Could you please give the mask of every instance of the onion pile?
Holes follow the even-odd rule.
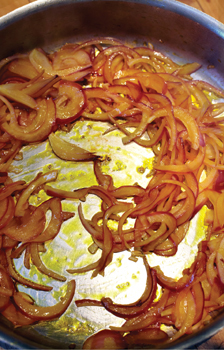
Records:
[[[147,273],[146,287],[140,299],[129,305],[116,304],[106,296],[99,300],[84,299],[75,301],[78,307],[98,306],[125,320],[122,326],[104,330],[92,336],[84,343],[83,348],[132,348],[136,345],[164,344],[170,343],[182,336],[196,331],[211,320],[213,311],[221,309],[224,304],[224,218],[222,211],[224,200],[224,102],[224,92],[205,82],[192,79],[191,74],[201,68],[198,63],[179,65],[156,50],[152,46],[132,47],[112,38],[98,38],[78,44],[66,44],[51,54],[37,48],[26,54],[9,57],[0,63],[0,226],[0,313],[16,326],[23,326],[60,317],[72,302],[75,291],[75,282],[72,278],[67,284],[67,292],[56,305],[49,307],[38,306],[28,294],[19,291],[18,284],[50,293],[52,287],[36,283],[23,277],[15,268],[14,261],[24,253],[24,266],[29,269],[32,262],[42,274],[65,283],[66,278],[47,268],[41,260],[41,253],[45,251],[45,242],[52,240],[58,235],[63,222],[75,214],[62,211],[61,202],[65,199],[79,201],[78,214],[83,226],[91,235],[93,242],[89,249],[91,254],[101,249],[100,259],[90,265],[67,270],[71,274],[92,271],[92,277],[104,274],[115,253],[128,250],[132,260],[142,259]],[[155,158],[150,178],[145,188],[137,184],[115,187],[112,175],[103,173],[101,165],[104,160],[96,152],[91,152],[60,138],[60,130],[70,130],[76,121],[81,118],[108,123],[107,133],[117,129],[123,134],[122,140],[123,144],[135,143],[154,152]],[[13,160],[22,158],[22,146],[40,143],[48,139],[55,156],[67,161],[92,162],[97,185],[69,191],[52,187],[49,182],[57,180],[58,170],[38,174],[29,184],[22,180],[13,182],[9,175]],[[150,267],[146,256],[151,253],[166,257],[174,256],[187,233],[191,221],[203,207],[207,207],[205,222],[207,228],[206,239],[200,242],[194,262],[178,280],[165,276],[159,266]],[[100,209],[90,220],[85,218],[81,203],[91,194],[101,199]],[[43,189],[50,198],[37,206],[29,204],[31,196]],[[169,336],[163,329],[163,325],[174,328],[173,336]],[[116,222],[116,229],[110,229],[109,221]],[[130,219],[135,223],[128,229],[125,225]],[[50,222],[45,221],[48,210],[51,214]],[[161,296],[157,298],[158,285],[161,287]],[[215,96],[215,103],[210,96]]]

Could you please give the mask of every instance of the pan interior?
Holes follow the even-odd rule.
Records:
[[[202,64],[202,69],[193,78],[205,80],[218,87],[224,86],[223,73],[224,64],[222,60],[224,53],[223,37],[224,29],[217,23],[213,32],[210,28],[211,22],[196,10],[193,14],[197,17],[192,20],[192,10],[173,1],[161,7],[162,1],[95,1],[53,1],[49,3],[41,1],[39,6],[34,4],[16,12],[0,23],[2,43],[1,58],[20,52],[26,52],[34,47],[41,47],[50,52],[67,42],[77,42],[100,36],[115,37],[133,45],[144,45],[149,42],[158,50],[169,56],[177,63],[183,63],[196,61]],[[92,240],[80,223],[77,213],[77,202],[63,201],[63,208],[76,213],[75,217],[66,222],[56,240],[48,244],[47,253],[42,257],[46,265],[70,279],[75,278],[77,283],[75,299],[79,299],[87,297],[99,299],[105,295],[120,303],[128,303],[136,300],[144,289],[145,271],[140,258],[136,263],[130,261],[128,252],[116,254],[112,263],[106,270],[105,277],[99,276],[91,280],[91,273],[72,276],[65,269],[84,265],[97,260],[97,255],[92,256],[86,251]],[[103,135],[109,125],[79,120],[69,134],[61,134],[65,139],[74,141],[82,147],[108,157],[109,161],[104,163],[104,170],[112,175],[116,185],[138,183],[144,187],[148,182],[154,154],[149,150],[144,151],[133,144],[124,147],[121,141],[121,135],[118,131]],[[22,330],[18,330],[6,337],[7,342],[14,342],[16,334],[20,334],[26,348],[29,339],[40,346],[39,342],[40,336],[44,347],[57,348],[68,348],[69,344],[76,343],[76,348],[80,348],[84,339],[99,329],[114,325],[120,325],[124,321],[108,314],[105,310],[93,307],[77,309],[74,302],[64,315],[58,320],[33,326]],[[48,141],[37,146],[25,147],[23,151],[24,156],[22,163],[14,162],[14,171],[11,175],[13,180],[24,179],[29,182],[38,172],[55,168],[60,169],[60,180],[54,185],[69,190],[91,185],[96,181],[93,172],[92,164],[74,163],[68,164],[55,158],[50,151]],[[190,265],[197,250],[197,244],[204,237],[205,231],[203,224],[204,211],[192,222],[188,235],[179,248],[177,256],[170,258],[159,258],[154,255],[149,257],[151,266],[160,265],[165,273],[172,277],[179,277],[182,270]],[[53,305],[65,289],[65,285],[42,277],[34,267],[28,272],[23,266],[23,255],[16,263],[17,269],[26,277],[31,277],[37,282],[48,283],[54,287],[52,295],[19,287],[31,294],[40,305]],[[100,204],[93,195],[83,205],[84,214],[90,218]],[[32,197],[34,205],[45,199],[44,193]],[[195,344],[199,339],[191,336],[188,344]],[[221,325],[219,321],[216,330]],[[179,348],[185,345],[179,344]]]

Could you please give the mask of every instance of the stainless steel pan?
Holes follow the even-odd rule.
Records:
[[[135,41],[138,45],[149,41],[159,50],[168,55],[178,63],[182,63],[196,61],[202,64],[202,69],[196,74],[198,78],[204,79],[220,88],[224,88],[224,25],[199,11],[173,0],[135,0],[129,1],[105,0],[40,0],[23,7],[5,16],[0,19],[0,59],[18,53],[26,52],[35,47],[41,47],[48,51],[56,48],[66,42],[80,41],[99,36],[106,36],[115,37],[128,42]],[[102,326],[101,316],[93,312],[91,316],[87,315],[74,315],[71,310],[68,318],[57,323],[53,322],[30,328],[13,330],[8,323],[1,319],[0,332],[0,339],[12,347],[25,349],[29,348],[68,348],[70,343],[76,343],[78,347],[81,346],[83,339],[97,328]],[[172,345],[173,349],[189,348],[203,341],[221,329],[224,323],[224,310],[215,318],[213,322],[197,333],[189,335]],[[88,280],[84,282],[84,288],[80,278],[78,286],[80,290],[87,287],[92,288]],[[92,318],[96,317],[96,323],[88,320]],[[176,261],[177,265],[182,262]],[[213,70],[208,68],[214,66]]]

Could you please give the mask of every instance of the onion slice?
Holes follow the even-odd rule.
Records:
[[[66,141],[61,138],[57,135],[53,133],[51,133],[48,138],[53,151],[58,157],[64,160],[71,161],[89,161],[98,158],[98,156],[94,155],[94,153],[87,151],[76,145]]]
[[[43,263],[40,257],[38,247],[38,243],[31,243],[30,246],[30,251],[32,263],[35,265],[40,272],[56,280],[61,281],[66,281],[66,278],[47,268]]]
[[[67,289],[66,293],[61,299],[58,303],[52,306],[46,306],[46,307],[35,305],[37,304],[31,304],[24,298],[23,293],[17,292],[14,294],[13,298],[16,304],[23,313],[27,316],[37,321],[38,320],[46,320],[55,319],[59,317],[66,311],[73,299],[76,285],[74,280],[72,280],[67,283]]]
[[[156,275],[155,271],[149,267],[149,266],[145,257],[144,260],[144,264],[146,268],[147,274],[146,288],[141,298],[133,305],[126,305],[116,304],[111,301],[111,299],[105,297],[101,299],[101,301],[106,310],[115,315],[119,317],[128,318],[134,317],[140,314],[149,309],[155,297],[157,288]]]
[[[16,206],[15,216],[23,216],[25,213],[26,208],[27,210],[28,204],[28,200],[30,196],[35,190],[35,189],[44,184],[50,181],[52,181],[56,180],[58,172],[55,170],[54,170],[44,174],[39,174],[34,180],[30,182],[26,189],[22,192],[21,196],[20,196]]]
[[[15,267],[13,260],[11,257],[11,253],[12,251],[13,250],[9,249],[7,250],[6,251],[6,257],[8,266],[7,267],[8,272],[11,277],[15,280],[21,284],[34,289],[38,290],[47,291],[51,291],[52,289],[52,287],[51,286],[47,286],[37,283],[36,283],[31,280],[27,279],[20,274],[18,272]]]

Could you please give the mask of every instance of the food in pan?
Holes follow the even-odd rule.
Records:
[[[127,45],[114,38],[97,38],[77,44],[69,43],[49,54],[37,47],[27,54],[18,54],[1,61],[0,90],[0,146],[1,150],[0,167],[0,223],[1,259],[0,312],[16,327],[28,325],[60,317],[73,302],[79,307],[97,306],[124,320],[123,326],[100,331],[85,341],[83,348],[132,348],[137,344],[149,344],[170,343],[182,336],[196,331],[211,320],[214,312],[222,308],[224,301],[224,218],[223,214],[224,190],[224,92],[204,81],[193,79],[192,74],[201,68],[199,63],[190,63],[181,65],[155,50],[151,44],[141,46]],[[64,139],[61,133],[71,131],[79,119],[105,123],[108,127],[104,137],[117,130],[121,131],[123,145],[134,143],[144,149],[154,153],[153,165],[145,187],[135,183],[116,186],[112,174],[104,172],[102,166],[107,159],[107,154],[99,155],[97,148],[88,150]],[[131,261],[143,260],[147,276],[144,290],[141,297],[131,304],[118,304],[106,295],[99,300],[75,298],[76,274],[92,271],[92,278],[106,273],[115,253],[129,251]],[[14,161],[22,161],[24,146],[34,147],[47,139],[54,155],[67,162],[89,162],[92,166],[95,182],[89,186],[70,190],[54,187],[61,169],[52,169],[38,174],[30,181],[13,181]],[[46,249],[45,244],[59,235],[62,224],[77,214],[83,227],[92,237],[89,255],[101,251],[100,258],[93,263],[81,267],[67,268],[71,280],[51,270],[42,262],[41,255]],[[189,229],[192,220],[204,207],[206,211],[204,222],[207,236],[199,243],[197,253],[191,266],[183,271],[181,278],[176,279],[166,276],[159,266],[150,266],[148,258],[152,253],[165,257],[175,256]],[[38,283],[24,277],[15,267],[14,261],[24,254],[24,267],[28,269],[32,263],[44,275],[67,284],[67,290],[55,306],[39,306],[28,293],[20,291],[19,285],[47,292],[53,290],[50,286]],[[99,209],[89,220],[85,217],[82,204],[90,194],[100,199]],[[77,212],[62,210],[62,203],[64,199],[79,202]],[[32,196],[43,190],[47,198],[35,206],[31,200]],[[171,335],[165,331],[164,325],[174,330]],[[47,220],[49,211],[52,216]]]

